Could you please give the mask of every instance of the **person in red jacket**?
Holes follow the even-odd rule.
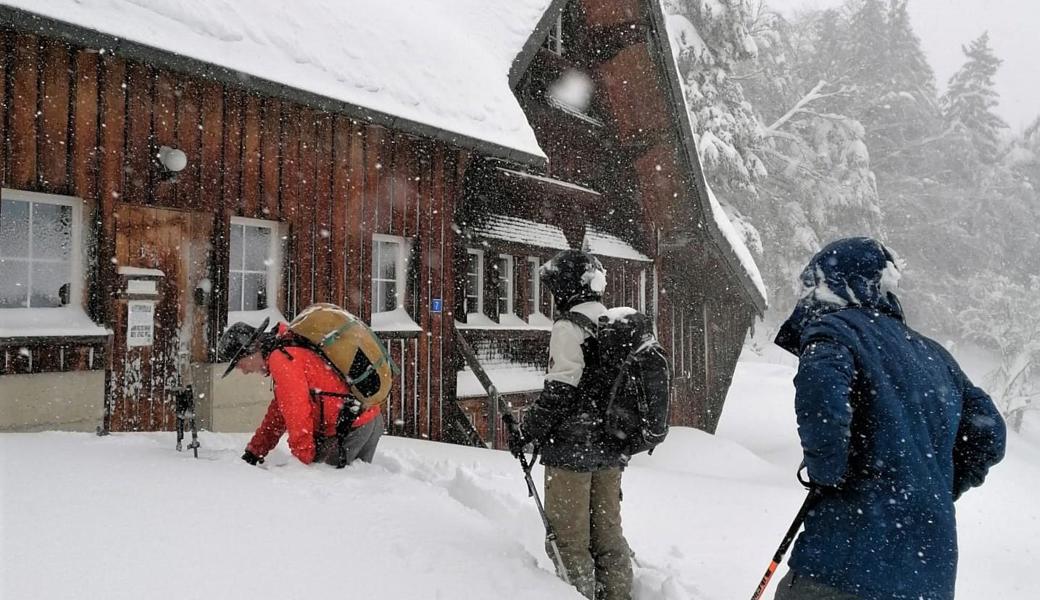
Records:
[[[317,352],[291,342],[291,334],[284,323],[279,323],[272,331],[266,332],[266,322],[256,328],[241,322],[233,324],[221,337],[218,349],[219,358],[231,362],[224,376],[236,369],[246,374],[257,373],[270,376],[274,385],[274,397],[262,422],[246,447],[242,459],[252,465],[260,464],[286,432],[291,453],[303,463],[321,462],[342,467],[358,459],[371,463],[384,426],[380,408],[375,405],[357,415],[348,434],[342,440],[337,438],[336,425],[343,401],[353,402],[346,384],[336,370]]]

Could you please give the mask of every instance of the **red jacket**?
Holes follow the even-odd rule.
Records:
[[[275,447],[283,434],[288,431],[290,451],[302,462],[308,464],[314,461],[316,451],[314,433],[319,427],[324,426],[324,436],[334,437],[336,422],[342,398],[334,396],[312,396],[312,391],[324,391],[336,394],[347,394],[348,389],[345,383],[325,359],[313,351],[302,347],[289,346],[271,353],[267,360],[267,367],[274,384],[274,397],[262,422],[247,446],[247,450],[260,457],[264,457]],[[376,406],[365,411],[355,420],[353,427],[358,428],[372,421],[381,409]],[[285,334],[286,328],[282,324],[278,331],[279,335]],[[322,400],[323,410],[319,409],[318,398]],[[318,423],[323,415],[324,423]]]

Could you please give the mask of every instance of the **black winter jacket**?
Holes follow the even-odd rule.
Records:
[[[603,404],[606,400],[613,380],[602,377],[598,363],[598,352],[595,334],[563,316],[554,325],[550,342],[550,365],[544,388],[539,398],[527,412],[522,427],[524,436],[534,441],[541,453],[541,463],[547,466],[586,472],[625,466],[627,460],[620,441],[606,432],[603,426]],[[585,302],[571,309],[588,317],[594,323],[607,311],[600,302]]]

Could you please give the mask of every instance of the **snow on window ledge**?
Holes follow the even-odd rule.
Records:
[[[270,307],[262,310],[242,311],[229,311],[227,323],[225,329],[236,322],[243,322],[253,327],[257,327],[263,322],[265,318],[269,319],[268,329],[277,323],[288,321],[276,307]]]
[[[80,306],[66,306],[55,308],[24,308],[0,309],[0,338],[69,337],[100,337],[112,335],[112,331],[93,322]]]
[[[515,330],[550,331],[552,327],[552,323],[546,319],[544,324],[536,322],[527,322],[513,314],[500,315],[500,322],[496,323],[485,315],[481,313],[471,313],[467,315],[467,322],[463,323],[459,321],[455,321],[456,328],[464,330],[468,329],[473,330]]]
[[[500,394],[532,393],[543,389],[545,374],[544,370],[535,367],[522,365],[510,365],[487,369],[486,373]],[[456,394],[457,398],[484,397],[488,394],[477,377],[470,369],[466,368],[458,372]]]
[[[529,315],[528,320],[528,324],[531,326],[541,328],[551,329],[553,325],[553,321],[540,312]]]
[[[370,327],[373,331],[382,332],[421,332],[422,328],[416,323],[415,323],[402,306],[392,311],[378,312],[372,314]]]

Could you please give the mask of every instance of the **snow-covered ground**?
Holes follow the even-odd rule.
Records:
[[[101,438],[83,433],[0,434],[0,599],[232,598],[277,599],[316,597],[396,598],[578,598],[577,594],[556,579],[543,552],[541,526],[516,462],[508,454],[398,438],[384,438],[375,463],[337,470],[299,465],[281,445],[259,469],[238,460],[247,436],[203,433],[200,460],[173,450],[173,434],[120,434]],[[677,428],[653,456],[641,456],[625,474],[623,513],[626,533],[636,556],[636,599],[729,599],[749,597],[804,494],[792,477],[799,457],[791,404],[793,367],[749,355],[740,363],[718,436]],[[993,471],[986,487],[970,492],[958,506],[962,554],[958,599],[1035,599],[1033,573],[1040,530],[1035,501],[1040,489],[1040,422],[1033,422],[1023,435],[1012,435],[1008,459]]]

